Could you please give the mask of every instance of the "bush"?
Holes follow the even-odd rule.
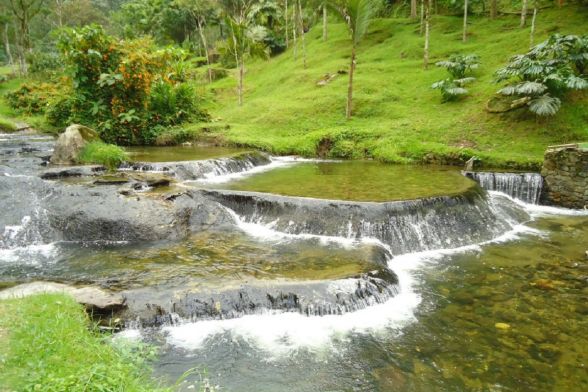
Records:
[[[44,75],[52,73],[52,72],[61,68],[62,64],[58,53],[52,52],[44,52],[36,51],[27,55],[27,61],[29,65],[28,69],[31,74],[35,75]]]
[[[555,34],[545,41],[537,45],[525,54],[513,56],[506,66],[496,72],[496,82],[506,81],[508,84],[497,93],[512,98],[513,107],[526,106],[528,110],[539,116],[553,116],[558,112],[561,105],[561,98],[568,90],[581,90],[588,89],[587,70],[588,72],[588,35],[580,36],[570,35],[564,36]]]
[[[442,102],[454,101],[468,94],[468,90],[464,87],[476,80],[472,77],[466,77],[466,75],[479,67],[479,57],[474,54],[467,55],[455,54],[450,56],[448,60],[442,61],[436,63],[437,66],[445,68],[450,75],[449,78],[434,83],[431,88],[440,90],[442,97]]]
[[[58,93],[56,85],[45,83],[36,83],[32,82],[23,84],[16,90],[10,92],[5,95],[8,105],[12,108],[28,115],[39,114],[45,113],[51,99],[55,97]]]
[[[161,130],[159,126],[170,126],[186,121],[194,116],[205,118],[205,114],[198,110],[196,104],[196,95],[192,87],[182,82],[185,78],[186,65],[184,52],[177,49],[158,50],[150,39],[144,38],[131,41],[119,41],[107,35],[100,26],[91,25],[75,30],[66,30],[60,39],[59,44],[69,68],[73,83],[73,101],[59,101],[58,106],[51,114],[51,121],[62,124],[66,118],[95,127],[100,133],[104,141],[120,144],[151,144]]]
[[[104,165],[111,171],[115,170],[119,165],[128,160],[128,155],[122,148],[115,145],[109,144],[99,141],[95,141],[86,144],[80,154],[79,159],[81,163],[91,163]]]

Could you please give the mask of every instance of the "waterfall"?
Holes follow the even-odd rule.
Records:
[[[158,172],[174,176],[179,180],[203,180],[214,177],[225,176],[232,173],[237,173],[249,171],[259,166],[269,165],[272,161],[268,155],[261,153],[253,152],[255,153],[245,153],[231,157],[193,161],[171,162],[157,162],[151,163],[145,162],[125,163],[118,169],[123,170]]]
[[[478,182],[483,189],[490,191],[498,191],[525,202],[533,204],[539,204],[543,183],[543,177],[538,173],[509,173],[487,172],[464,172],[464,175]]]
[[[437,249],[454,248],[484,242],[512,229],[516,225],[529,219],[528,213],[507,197],[485,195],[476,187],[461,195],[450,197],[437,197],[417,200],[379,203],[338,201],[288,197],[249,192],[227,191],[202,191],[206,196],[214,199],[235,212],[240,228],[254,236],[278,233],[303,236],[312,235],[351,241],[368,238],[376,239],[390,248],[392,254],[396,255]]]

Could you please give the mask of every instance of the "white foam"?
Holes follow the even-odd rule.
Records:
[[[570,209],[561,207],[557,207],[533,204],[527,203],[518,199],[512,197],[504,193],[496,191],[489,191],[488,193],[492,196],[501,196],[507,198],[524,209],[528,213],[534,217],[540,216],[551,215],[579,216],[588,216],[588,209]]]
[[[343,339],[351,333],[376,333],[386,328],[397,329],[415,320],[414,311],[421,301],[421,297],[414,289],[415,281],[414,272],[426,265],[436,262],[448,255],[465,252],[480,251],[483,245],[499,242],[516,240],[523,234],[540,235],[541,232],[523,225],[517,225],[510,231],[492,240],[477,244],[450,249],[433,250],[396,256],[389,261],[389,266],[399,278],[399,293],[387,302],[342,315],[314,316],[305,316],[298,313],[289,313],[274,311],[267,311],[263,314],[249,315],[240,318],[224,320],[210,320],[165,327],[168,344],[190,350],[199,348],[206,344],[207,340],[215,335],[227,333],[234,338],[241,338],[275,355],[286,355],[294,350],[304,347],[315,350],[329,346],[336,338]],[[367,239],[385,247],[390,249],[376,239]],[[349,241],[345,237],[339,241]]]
[[[342,237],[321,235],[304,233],[296,234],[287,233],[275,230],[272,228],[278,221],[262,224],[260,223],[248,222],[243,219],[233,210],[225,207],[227,211],[233,218],[238,228],[250,236],[261,241],[272,242],[278,242],[286,240],[307,240],[314,239],[319,240],[320,244],[324,245],[331,244],[338,244],[347,247],[353,247],[359,244],[371,243],[382,244],[378,239],[368,237],[359,239],[351,237]]]
[[[57,254],[58,250],[55,243],[51,243],[49,244],[39,244],[7,249],[0,249],[0,262],[12,263],[17,262],[21,264],[35,265],[39,264],[44,260],[52,260]]]
[[[341,162],[334,160],[326,160],[302,158],[294,156],[284,156],[282,157],[270,157],[271,161],[269,164],[257,166],[251,168],[240,172],[228,173],[219,175],[213,172],[207,173],[203,179],[193,180],[188,182],[203,184],[217,184],[224,183],[256,174],[280,168],[292,166],[299,163],[310,162]]]

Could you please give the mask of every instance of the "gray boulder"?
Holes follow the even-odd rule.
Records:
[[[72,296],[74,300],[89,309],[100,310],[108,310],[119,309],[125,306],[125,299],[121,294],[109,292],[96,287],[91,286],[78,288],[59,283],[49,282],[33,282],[15,286],[0,292],[0,299],[22,298],[33,295],[45,293],[63,293]]]
[[[79,155],[86,143],[90,141],[100,140],[97,132],[87,127],[77,124],[67,127],[64,133],[60,134],[55,145],[53,155],[51,156],[50,163],[58,165],[67,165],[76,164],[78,161]]]

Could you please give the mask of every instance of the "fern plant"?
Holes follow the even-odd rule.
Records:
[[[455,54],[450,56],[448,60],[437,62],[436,65],[440,67],[446,68],[450,75],[455,79],[460,79],[465,77],[467,73],[471,72],[473,70],[478,68],[480,63],[477,55],[473,54],[467,55]]]
[[[459,79],[452,79],[450,78],[439,81],[430,86],[434,89],[439,89],[442,95],[442,102],[452,101],[456,100],[461,97],[468,94],[468,90],[464,86],[474,81],[476,79],[472,77],[467,77]]]
[[[467,55],[455,54],[450,56],[448,60],[442,61],[436,63],[437,66],[445,68],[450,75],[449,78],[434,83],[431,88],[440,90],[442,97],[442,102],[454,101],[468,94],[468,90],[464,86],[475,81],[474,77],[467,77],[466,75],[479,67],[479,57],[474,54]]]
[[[496,72],[495,76],[497,82],[507,81],[509,83],[497,92],[500,95],[514,98],[512,108],[524,106],[531,112],[539,116],[553,116],[558,112],[561,106],[561,99],[567,91],[588,89],[588,82],[586,73],[588,66],[588,35],[582,36],[554,34],[547,40],[535,46],[527,53],[514,56],[506,66]]]

